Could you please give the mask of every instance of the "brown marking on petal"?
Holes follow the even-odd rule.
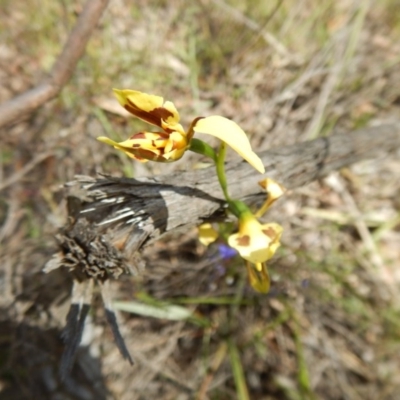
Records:
[[[159,156],[159,154],[155,154],[153,151],[142,149],[138,149],[138,155],[139,153],[141,158],[142,157],[149,160],[153,160]]]
[[[193,130],[196,124],[199,120],[205,118],[203,117],[196,117],[191,123],[189,128],[187,132],[187,138],[188,142],[190,142],[194,134],[194,130]]]
[[[159,150],[157,153],[152,151],[141,149],[138,152],[142,158],[156,162],[172,162],[175,160],[173,159],[166,159],[164,156],[164,155],[163,151]]]
[[[141,132],[137,133],[131,136],[130,139],[146,139],[145,132]]]
[[[151,124],[161,127],[161,121],[164,120],[164,121],[173,116],[173,113],[165,108],[161,107],[156,108],[150,111],[145,111],[141,109],[137,106],[127,97],[127,103],[124,107],[127,111],[131,113],[137,117]]]
[[[164,140],[169,138],[170,134],[165,132],[150,132],[148,133],[153,133],[157,135],[158,137],[155,139],[153,140]]]
[[[260,186],[265,190],[267,185],[266,182],[267,184],[267,179],[265,179],[263,180],[258,182],[259,187]],[[268,197],[268,192],[267,195]]]
[[[167,132],[169,134],[173,133],[174,131],[175,133],[175,130],[167,127],[168,128],[164,128],[165,132]]]
[[[239,246],[243,246],[246,247],[250,245],[250,236],[248,235],[244,235],[239,237],[238,237],[236,241]]]
[[[132,148],[139,148],[142,146],[139,144],[134,144],[133,143]]]
[[[277,235],[276,231],[272,228],[270,227],[267,229],[263,229],[262,232],[271,239],[275,239]]]
[[[135,155],[133,155],[133,158],[138,161],[143,162],[149,161],[148,160],[142,157]]]

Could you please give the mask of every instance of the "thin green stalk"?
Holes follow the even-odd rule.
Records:
[[[229,202],[231,201],[228,191],[227,187],[227,183],[225,171],[225,167],[226,143],[222,141],[221,140],[220,149],[218,155],[217,154],[216,168],[218,179],[224,195],[226,200]]]
[[[245,203],[239,200],[228,200],[229,210],[239,219],[245,215],[245,214],[252,215],[251,211]]]
[[[194,152],[205,156],[211,158],[214,162],[216,166],[216,170],[218,179],[225,198],[228,203],[230,211],[237,217],[240,218],[241,215],[247,212],[251,213],[248,207],[242,202],[238,200],[232,200],[228,192],[228,188],[225,171],[226,142],[221,141],[220,147],[218,155],[211,146],[199,139],[192,138],[190,144],[189,150]]]
[[[246,305],[251,306],[255,304],[255,301],[252,299],[245,299],[239,298],[235,297],[201,297],[185,298],[187,297],[181,298],[174,298],[173,301],[177,304],[192,304],[197,305],[201,304],[222,305],[237,305],[241,306]]]
[[[297,378],[299,386],[301,397],[310,400],[315,400],[316,397],[312,390],[311,386],[311,382],[308,369],[307,364],[305,357],[303,345],[301,341],[300,323],[299,323],[296,312],[291,306],[288,302],[285,302],[292,319],[292,323],[290,326],[292,330],[293,334],[293,339],[295,344],[298,369]]]
[[[228,347],[231,365],[234,379],[238,396],[238,400],[250,400],[245,377],[239,353],[237,346],[233,342],[230,337],[228,340]]]

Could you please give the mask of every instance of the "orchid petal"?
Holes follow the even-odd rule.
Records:
[[[188,146],[188,144],[185,136],[181,135],[180,132],[173,132],[169,134],[164,132],[139,132],[123,142],[116,142],[106,137],[97,137],[98,140],[124,152],[131,157],[141,161],[145,159],[158,162],[170,162],[178,160],[182,157]]]
[[[119,143],[116,142],[106,137],[97,137],[97,140],[112,146],[117,149],[123,151],[125,154],[134,159],[141,162],[147,162],[148,160],[140,156],[133,150],[131,146],[126,146],[127,141]]]
[[[267,178],[257,183],[267,192],[267,199],[255,215],[258,218],[262,216],[276,200],[282,196],[286,192],[286,188],[277,182],[270,178]]]
[[[132,90],[125,90],[113,89],[115,95],[120,104],[128,111],[137,117],[153,125],[166,129],[179,130],[171,128],[175,126],[180,127],[179,122],[180,117],[173,103],[169,101],[164,102],[162,97]]]
[[[221,116],[209,116],[211,117],[202,118],[197,121],[193,128],[196,133],[202,133],[211,135],[225,142],[258,171],[262,173],[266,172],[264,166],[260,158],[252,151],[250,143],[246,134],[235,122]]]
[[[219,234],[213,227],[210,223],[204,223],[198,227],[199,240],[203,245],[208,246],[212,243],[218,238]]]

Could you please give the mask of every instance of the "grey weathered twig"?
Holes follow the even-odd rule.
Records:
[[[84,53],[88,41],[102,14],[108,4],[108,0],[87,0],[74,28],[71,32],[61,54],[57,59],[48,78],[36,87],[8,101],[0,106],[0,128],[18,120],[23,116],[33,111],[51,99],[58,95],[64,85],[68,82],[72,75],[77,63]]]
[[[113,235],[125,237],[135,229],[145,230],[148,234],[147,243],[167,232],[200,224],[204,220],[215,217],[223,211],[224,203],[222,192],[213,170],[204,169],[145,179],[135,179],[106,177],[100,178],[80,177],[70,185],[70,195],[79,198],[82,203],[79,218],[86,218],[94,223],[100,232],[112,228]],[[260,154],[266,168],[265,176],[272,177],[289,189],[299,187],[325,176],[331,172],[361,160],[375,157],[400,148],[400,122],[362,129],[347,134],[337,135],[266,151]],[[252,202],[264,194],[257,183],[263,178],[246,162],[228,163],[226,171],[231,197]]]

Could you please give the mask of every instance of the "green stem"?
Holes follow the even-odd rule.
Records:
[[[242,202],[238,200],[232,200],[229,195],[227,187],[227,183],[225,171],[226,142],[221,142],[220,149],[218,155],[211,146],[199,139],[192,138],[190,144],[189,150],[207,157],[211,158],[214,162],[216,166],[216,170],[218,179],[225,198],[229,206],[230,211],[238,218],[245,213],[251,213],[248,207]]]
[[[246,204],[239,200],[234,200],[230,199],[229,201],[228,199],[229,210],[239,219],[243,217],[246,214],[252,215],[252,213]]]
[[[236,388],[238,397],[236,397],[240,400],[250,400],[250,398],[247,386],[244,372],[239,352],[237,348],[232,339],[233,338],[228,338],[228,348],[232,370]]]
[[[190,142],[190,145],[189,150],[193,151],[194,152],[205,156],[210,158],[215,162],[213,163],[217,164],[217,156],[214,150],[211,146],[199,139],[193,138],[192,138]]]
[[[222,141],[221,140],[220,148],[217,156],[216,165],[217,176],[224,195],[228,203],[232,201],[229,195],[227,187],[227,183],[225,171],[225,163],[226,147],[226,143]]]

